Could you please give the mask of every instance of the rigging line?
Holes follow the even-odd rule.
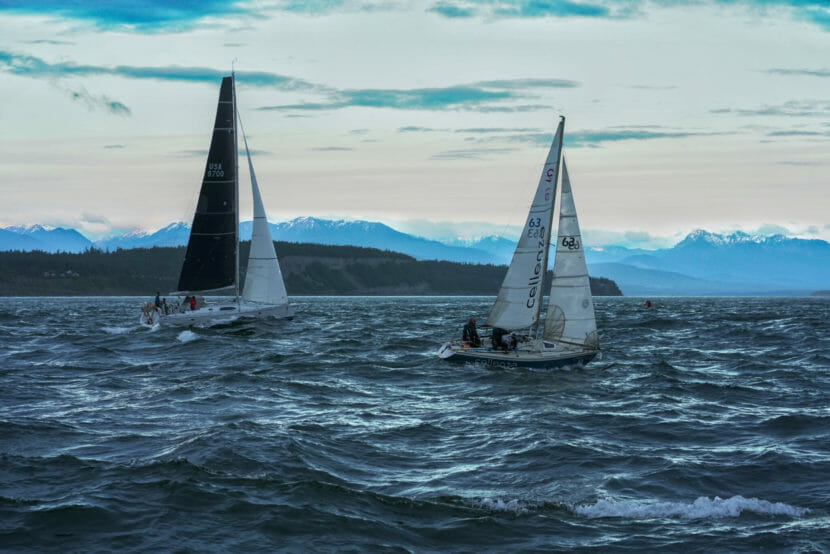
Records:
[[[528,178],[521,181],[527,184],[523,187],[529,190],[522,190],[521,194],[514,195],[514,201],[509,212],[508,218],[505,222],[500,235],[505,238],[514,236],[508,229],[511,225],[511,221],[515,220],[517,210],[525,203],[520,201],[519,198],[527,198],[527,192],[531,190],[535,191],[538,187],[540,176],[547,162],[546,157],[541,164],[535,164],[524,170]],[[546,144],[551,144],[558,128],[558,121],[556,121],[553,128],[554,130],[553,136],[545,141]],[[521,228],[519,233],[516,237],[516,243],[521,239],[521,232],[526,221],[522,220],[516,225]],[[532,211],[535,195],[531,200],[530,207]]]
[[[548,340],[550,342],[554,342],[558,343],[565,344],[582,347],[582,348],[587,349],[588,347],[583,343],[578,343],[564,340],[560,339],[545,339],[543,340]]]

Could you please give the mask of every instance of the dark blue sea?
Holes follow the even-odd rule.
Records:
[[[293,299],[298,312],[293,321],[267,320],[201,328],[148,328],[138,325],[139,298],[5,298],[0,305],[0,550],[14,552],[167,551],[190,552],[292,551],[467,552],[483,551],[696,552],[830,552],[830,298],[658,298],[656,310],[639,309],[639,298],[596,298],[603,355],[585,367],[560,370],[498,369],[449,363],[434,356],[443,339],[457,337],[470,314],[485,319],[492,297],[327,297]]]

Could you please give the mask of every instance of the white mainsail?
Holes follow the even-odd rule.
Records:
[[[556,132],[522,233],[495,303],[485,325],[512,330],[530,327],[538,323],[542,299],[542,282],[547,269],[547,259],[550,241],[554,200],[558,178],[564,126],[564,118],[561,118]]]
[[[571,186],[565,162],[563,157],[559,223],[552,282],[543,336],[545,340],[560,342],[567,346],[577,346],[598,351],[599,345],[594,307],[590,289],[590,283]]]
[[[253,226],[251,244],[244,286],[242,296],[243,300],[258,303],[276,305],[288,303],[287,294],[268,224],[259,188],[256,179],[246,138],[243,131],[243,135],[250,174],[253,197]]]

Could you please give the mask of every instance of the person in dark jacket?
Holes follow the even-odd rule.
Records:
[[[506,352],[517,347],[517,340],[511,331],[498,327],[494,327],[492,337],[492,347],[496,350],[502,350]]]
[[[469,344],[470,346],[477,347],[481,346],[481,340],[477,332],[476,327],[476,317],[471,317],[468,322],[463,328],[462,337],[462,341]]]

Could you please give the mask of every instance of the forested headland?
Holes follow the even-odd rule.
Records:
[[[351,246],[336,246],[302,243],[275,242],[288,295],[495,295],[505,275],[506,266],[467,264],[443,261],[419,261],[401,253]],[[110,252],[94,249],[80,253],[0,252],[0,296],[79,296],[154,295],[157,290],[165,294],[175,289],[186,247],[155,247],[148,249],[117,250]],[[591,277],[592,293],[596,296],[620,296],[621,292],[615,283],[608,279]],[[239,259],[246,263],[250,242],[242,242]],[[549,276],[543,290],[548,290]]]

